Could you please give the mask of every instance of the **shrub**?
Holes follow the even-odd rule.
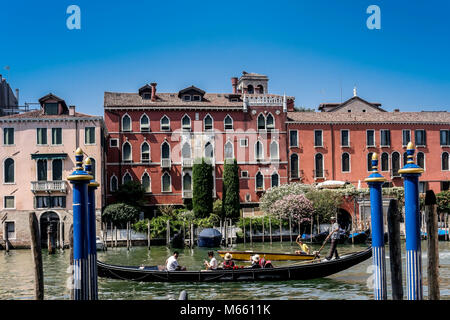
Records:
[[[309,222],[312,214],[314,210],[311,201],[306,198],[304,194],[290,194],[277,201],[271,206],[270,211],[272,215],[280,216],[285,219],[291,217],[296,221],[305,222]]]
[[[136,207],[123,203],[119,203],[113,204],[107,206],[104,210],[102,214],[103,219],[108,222],[113,222],[114,224],[121,225],[125,224],[128,222],[132,222],[136,221],[139,217],[139,211]]]
[[[192,200],[193,210],[196,217],[201,218],[207,217],[211,213],[213,209],[213,197],[212,193],[213,187],[213,183],[212,166],[204,161],[204,158],[200,161],[195,161],[193,168],[193,196]]]
[[[309,185],[298,183],[293,183],[289,184],[286,184],[276,187],[271,188],[265,192],[260,201],[260,206],[261,210],[268,214],[270,213],[270,208],[277,200],[281,200],[285,196],[292,194],[298,195],[303,194],[308,191],[313,189],[313,187]]]

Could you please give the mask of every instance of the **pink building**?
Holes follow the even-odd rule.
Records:
[[[98,222],[104,201],[104,196],[102,192],[103,172],[103,149],[104,123],[102,117],[83,114],[76,112],[74,106],[67,107],[65,101],[51,94],[39,99],[41,109],[14,115],[0,117],[0,137],[1,141],[0,156],[1,165],[0,180],[0,239],[4,240],[8,239],[11,247],[28,247],[30,239],[28,213],[34,210],[40,223],[42,243],[46,243],[49,228],[51,237],[55,240],[55,244],[68,244],[69,238],[69,229],[72,222],[72,186],[67,181],[67,177],[74,169],[74,152],[79,146],[92,160],[95,178],[100,184],[96,194],[96,202]]]

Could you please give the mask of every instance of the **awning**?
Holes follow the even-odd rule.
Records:
[[[64,160],[67,156],[67,153],[56,153],[50,154],[38,153],[36,154],[31,154],[31,159],[37,160],[42,159],[60,159]]]

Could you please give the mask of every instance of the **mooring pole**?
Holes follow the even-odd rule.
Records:
[[[281,244],[283,240],[282,237],[282,219],[280,214],[280,242]]]
[[[79,148],[75,152],[76,166],[75,171],[67,178],[73,185],[73,234],[74,274],[74,300],[88,300],[89,296],[88,294],[89,282],[88,265],[87,256],[88,252],[87,245],[88,247],[87,239],[88,235],[87,231],[88,209],[88,184],[94,178],[83,170],[82,164],[83,162],[83,151]]]
[[[87,230],[87,254],[88,264],[89,286],[89,300],[98,300],[98,287],[97,264],[96,237],[96,211],[95,190],[99,187],[99,183],[92,179],[88,185],[88,207]],[[92,163],[90,158],[85,159],[85,171],[90,175],[92,175]],[[113,247],[113,225],[111,221],[111,247]]]
[[[252,238],[253,234],[252,233],[252,219],[250,216],[249,225],[249,231],[250,239],[250,243],[251,247],[253,245]]]
[[[438,238],[438,220],[436,208],[436,196],[432,190],[428,190],[426,193],[425,202],[426,219],[428,248],[427,252],[428,260],[428,300],[440,300],[439,281],[439,261]]]
[[[386,180],[383,176],[378,173],[378,156],[375,152],[372,157],[372,166],[373,170],[370,176],[364,180],[369,184],[370,191],[371,213],[372,239],[372,251],[374,270],[374,292],[375,300],[387,300],[386,279],[385,254],[384,239],[383,209],[382,200],[382,185]]]
[[[34,285],[35,289],[35,300],[44,300],[44,286],[43,265],[42,260],[41,245],[39,228],[39,224],[35,214],[35,212],[29,212],[29,223],[31,235],[31,249],[33,257],[34,269],[34,277],[35,281]]]
[[[272,246],[272,228],[271,221],[271,217],[269,214],[269,229],[270,243]]]
[[[407,148],[407,163],[399,172],[404,180],[405,208],[405,222],[406,244],[407,296],[408,300],[423,300],[422,274],[421,244],[420,242],[420,224],[419,195],[419,177],[424,170],[414,163],[414,155],[415,151],[413,143],[409,141]]]
[[[391,279],[392,287],[392,296],[393,300],[403,300],[402,268],[401,255],[400,228],[401,213],[398,209],[398,199],[391,199],[390,201],[389,208],[387,213],[388,229],[388,235],[390,262]]]
[[[64,244],[65,240],[64,236],[65,228],[65,224],[63,220],[60,224],[60,242],[62,251],[64,251],[65,243]]]
[[[263,216],[262,219],[262,242],[264,245],[265,239],[265,216]]]
[[[246,243],[246,226],[245,228],[246,222],[244,217],[243,220],[243,235],[244,247]]]

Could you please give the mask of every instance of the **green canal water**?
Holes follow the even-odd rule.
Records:
[[[229,283],[143,283],[99,278],[99,299],[126,300],[137,299],[141,300],[152,299],[177,299],[181,290],[187,290],[190,299],[210,300],[215,299],[341,299],[349,300],[362,299],[373,299],[373,292],[367,284],[371,274],[371,259],[358,265],[334,275],[324,278],[306,281],[257,282]],[[34,279],[31,254],[31,250],[16,250],[8,253],[0,250],[0,299],[33,299],[33,283]],[[69,290],[66,284],[69,278],[69,249],[54,255],[43,254],[45,285],[45,299],[69,299]],[[163,264],[172,251],[163,246],[153,246],[149,252],[146,247],[134,247],[129,251],[124,248],[108,248],[108,252],[98,252],[99,260],[111,263],[125,265],[152,265]],[[439,241],[440,256],[440,274],[441,298],[450,300],[450,242]],[[208,249],[197,248],[180,250],[179,264],[186,266],[190,270],[197,270],[203,268],[203,262],[206,258]],[[282,243],[245,245],[241,244],[232,247],[236,250],[255,250],[279,252],[293,252],[297,247],[291,246],[289,242]],[[427,296],[426,255],[426,242],[422,242],[423,271],[424,283],[424,295]],[[346,253],[363,249],[363,245],[342,245],[338,247],[341,256]],[[389,298],[391,299],[389,263],[389,255],[387,251],[387,273]],[[275,265],[282,265],[290,262],[274,262]],[[405,276],[405,270],[403,270],[404,288],[406,283]],[[405,261],[404,256],[402,262],[405,269]],[[403,255],[405,250],[403,242]],[[323,249],[324,254],[328,248]],[[318,246],[312,248],[317,250]]]

